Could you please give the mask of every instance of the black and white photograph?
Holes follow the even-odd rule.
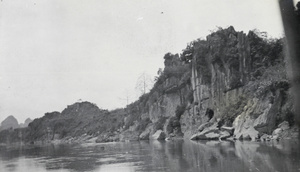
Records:
[[[300,0],[0,0],[0,172],[300,172]]]

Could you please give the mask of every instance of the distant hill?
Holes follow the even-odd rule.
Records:
[[[28,125],[28,135],[27,139],[31,141],[34,140],[47,140],[60,139],[66,137],[75,137],[80,136],[86,133],[90,135],[97,136],[102,133],[109,133],[113,132],[121,127],[123,122],[125,111],[121,110],[117,112],[119,113],[109,112],[107,110],[99,109],[95,104],[88,102],[78,102],[68,106],[61,112],[56,112],[46,113],[43,117],[36,119]]]
[[[16,129],[14,128],[19,128],[19,125],[17,120],[14,116],[10,115],[12,116],[9,116],[4,120],[1,122],[1,130],[3,130],[11,128]]]
[[[10,115],[12,116],[9,116],[4,120],[1,122],[0,130],[10,129],[23,128],[28,127],[29,123],[33,122],[31,121],[34,121],[29,118],[26,119],[24,123],[20,123],[20,125],[17,120],[14,116]]]
[[[27,118],[24,123],[20,123],[19,126],[19,128],[24,128],[28,126],[30,122],[31,124],[32,121],[34,121],[29,118]]]

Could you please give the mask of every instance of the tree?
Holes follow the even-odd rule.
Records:
[[[128,106],[131,99],[131,96],[128,89],[127,88],[124,92],[124,96],[120,98],[118,98],[122,101],[126,102],[126,108]]]
[[[157,82],[158,82],[159,78],[163,75],[163,70],[164,69],[160,68],[159,69],[157,72],[157,76],[154,77],[154,81]]]
[[[157,72],[158,77],[162,75],[163,71],[162,67],[161,69],[160,67],[159,70]]]
[[[145,73],[143,73],[139,76],[136,84],[136,88],[135,88],[139,93],[139,94],[143,95],[151,89],[153,85],[153,81],[150,75],[149,75],[144,72]]]

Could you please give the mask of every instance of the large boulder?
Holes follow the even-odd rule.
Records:
[[[278,128],[274,130],[272,134],[273,136],[278,135],[279,135],[284,131],[280,128]]]
[[[283,122],[278,125],[278,129],[277,127],[272,133],[272,137],[271,138],[275,140],[277,140],[283,137],[283,135],[285,135],[288,131],[286,130],[290,129],[289,123],[286,121]]]
[[[221,137],[220,131],[217,126],[218,126],[218,123],[215,123],[209,127],[204,129],[204,130],[193,135],[190,139],[193,140],[214,140],[219,139],[220,135]]]
[[[231,135],[232,135],[234,131],[234,127],[228,127],[222,126],[221,129],[221,131],[226,131],[227,132]]]
[[[280,139],[282,132],[283,134],[283,129],[282,128],[279,128],[275,129],[272,133],[272,139],[274,139],[275,140]]]
[[[213,123],[209,122],[201,124],[198,128],[198,131],[201,132],[206,128],[207,128],[213,125]]]
[[[158,130],[155,132],[156,133],[151,136],[151,139],[156,140],[164,140],[166,137],[165,133],[161,130]]]
[[[151,134],[152,128],[154,126],[150,125],[139,135],[139,139],[142,140],[149,140],[150,132]]]
[[[218,139],[220,140],[229,138],[232,135],[227,131],[222,131],[217,128],[213,129],[211,127],[211,129],[200,132],[197,132],[199,133],[193,135],[190,139],[193,140],[218,140]]]
[[[234,138],[240,140],[249,140],[256,141],[257,138],[258,140],[259,136],[259,132],[256,130],[255,130],[253,126],[250,126],[250,127],[239,132],[234,135]]]
[[[284,131],[290,129],[289,123],[286,121],[284,121],[277,126],[282,129]]]

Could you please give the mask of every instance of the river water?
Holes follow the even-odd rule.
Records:
[[[99,144],[91,143],[76,145],[55,145],[33,146],[19,146],[1,147],[0,152],[0,171],[19,172],[40,172],[49,171],[53,172],[78,171],[114,171],[118,172],[137,171],[168,171],[172,172],[179,171],[203,171],[212,172],[216,171],[229,172],[259,172],[277,172],[284,172],[295,171],[300,172],[300,150],[299,141],[293,140],[285,140],[278,142],[259,143],[255,142],[226,141],[222,142],[216,141],[198,142],[186,140],[178,140],[176,141],[153,141],[131,142],[109,143]]]

